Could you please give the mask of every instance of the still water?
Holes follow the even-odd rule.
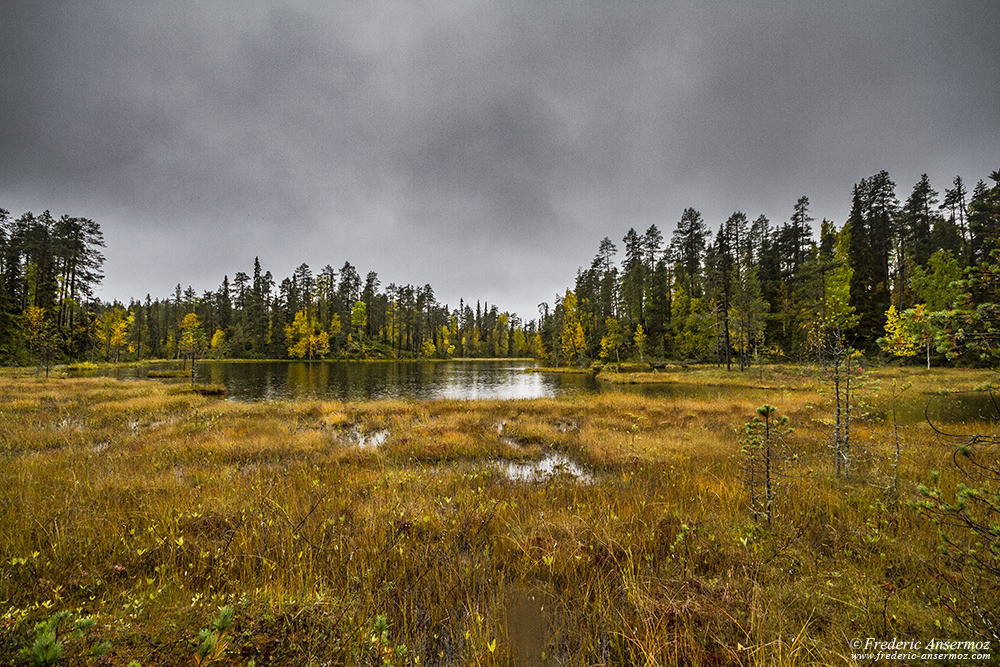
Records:
[[[352,401],[391,398],[423,400],[446,399],[530,399],[610,392],[629,392],[664,398],[692,398],[709,401],[725,401],[736,395],[748,395],[748,389],[694,384],[616,385],[597,382],[591,374],[528,373],[536,362],[523,360],[479,361],[231,361],[200,360],[197,365],[197,382],[225,385],[230,399],[246,401],[301,399]],[[905,394],[896,406],[896,416],[900,424],[920,422],[928,418],[935,423],[954,423],[1000,420],[1000,407],[995,396],[988,392],[957,392],[949,395]],[[181,369],[180,363],[103,370],[98,373],[122,379],[144,379],[149,369]],[[749,391],[755,400],[781,405],[781,394],[762,389]],[[877,418],[892,420],[892,405],[883,397],[875,411]]]
[[[534,363],[523,361],[372,362],[301,361],[297,362],[201,362],[197,367],[198,382],[225,385],[232,399],[252,400],[317,398],[345,401],[389,398],[436,399],[520,399],[548,397],[594,391],[596,383],[590,375],[556,375],[523,372]]]
[[[926,422],[944,428],[944,432],[951,434],[960,434],[965,432],[958,425],[969,423],[989,422],[994,423],[1000,422],[1000,397],[991,392],[977,391],[963,391],[945,394],[919,395],[902,399],[896,409],[896,418],[902,423]],[[883,414],[886,419],[892,419],[891,403],[884,408]]]
[[[226,385],[230,399],[250,401],[288,399],[315,399],[349,401],[391,398],[424,400],[443,399],[526,399],[565,396],[599,391],[599,385],[590,374],[553,374],[524,372],[535,366],[535,362],[522,360],[474,361],[222,361],[202,360],[197,363],[196,378],[199,383]],[[129,368],[113,369],[107,373],[120,379],[142,379],[150,369],[180,368],[179,364],[158,364],[145,368]]]
[[[247,401],[301,399],[352,401],[392,398],[421,400],[450,399],[470,400],[479,399],[534,399],[620,391],[665,397],[680,396],[716,400],[740,389],[682,384],[620,386],[597,382],[592,374],[534,373],[524,371],[537,365],[531,360],[373,361],[234,361],[201,360],[196,365],[196,380],[200,383],[226,385],[229,399]],[[155,363],[149,366],[102,370],[95,373],[122,379],[145,379],[149,370],[180,369],[179,363]],[[184,380],[163,380],[167,382],[184,382]]]

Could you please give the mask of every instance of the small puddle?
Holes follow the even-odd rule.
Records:
[[[493,430],[497,433],[498,441],[501,445],[510,449],[517,450],[522,449],[522,445],[516,438],[506,435],[507,420],[501,420],[493,424]]]
[[[522,449],[521,444],[513,438],[505,436],[501,436],[499,439],[500,444],[509,448],[517,450]]]
[[[529,482],[546,481],[558,474],[568,474],[578,481],[587,484],[593,483],[594,479],[592,475],[580,465],[561,453],[549,453],[542,460],[524,462],[499,459],[494,462],[509,480],[523,482]]]
[[[165,419],[159,420],[155,420],[150,423],[147,428],[151,430],[157,429],[162,427],[171,426],[178,422],[178,418],[174,417],[170,417]]]
[[[366,434],[360,434],[358,441],[358,447],[362,449],[375,449],[384,445],[388,438],[389,434],[388,430],[383,429]]]
[[[390,434],[389,429],[383,429],[365,433],[354,427],[339,433],[336,439],[347,446],[355,447],[362,450],[377,449],[384,445]]]
[[[565,433],[574,432],[579,430],[579,424],[574,421],[561,420],[552,424],[556,430],[561,433]]]

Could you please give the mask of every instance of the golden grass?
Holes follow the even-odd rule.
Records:
[[[157,378],[187,378],[191,377],[191,371],[186,369],[167,369],[163,370],[155,369],[150,369],[147,373],[147,377],[152,379]]]
[[[650,372],[615,372],[609,369],[602,369],[597,376],[597,380],[613,384],[687,384],[691,385],[759,388],[771,390],[813,387],[823,374],[823,368],[819,366],[798,367],[783,365],[766,365],[754,367],[743,372],[726,370],[716,365],[673,366]],[[917,392],[935,392],[943,388],[958,391],[1000,386],[1000,374],[990,369],[933,368],[929,370],[918,366],[891,366],[871,369],[872,376],[884,382],[898,381],[911,384]]]
[[[534,367],[525,368],[523,372],[532,373],[567,374],[586,374],[595,373],[594,369],[588,367],[554,366],[538,366]]]
[[[802,368],[782,365],[771,365],[757,366],[743,372],[737,370],[731,371],[715,365],[670,365],[662,369],[650,371],[626,372],[616,372],[613,367],[602,368],[597,376],[598,380],[614,384],[669,384],[673,383],[738,387],[752,387],[773,389],[777,387],[800,386],[809,378],[808,371],[804,376]]]
[[[663,399],[611,392],[569,400],[340,403],[311,401],[249,404],[215,400],[155,383],[0,377],[0,649],[0,662],[13,661],[35,622],[62,608],[98,616],[96,632],[112,642],[113,663],[174,664],[191,659],[197,633],[223,604],[237,611],[229,657],[234,664],[370,663],[405,644],[409,662],[495,664],[534,659],[560,664],[849,664],[848,637],[925,637],[962,633],[942,603],[936,581],[950,573],[937,556],[935,528],[885,494],[894,446],[891,423],[882,418],[858,424],[856,479],[846,482],[830,475],[827,418],[813,380],[768,368],[767,384],[781,378],[782,391],[722,382],[729,376],[708,369],[693,376],[728,386],[695,396]],[[740,478],[740,430],[763,402],[775,403],[796,429],[787,444],[799,457],[779,494],[778,521],[769,528],[752,522]],[[912,419],[900,426],[905,500],[932,469],[947,470],[949,454],[926,425]],[[508,480],[494,460],[538,460],[557,450],[593,474],[592,484],[563,473],[529,483]],[[883,382],[909,381],[913,393],[979,386],[995,373],[882,370]],[[370,637],[379,616],[389,622],[385,641]],[[360,447],[359,442],[384,433],[379,445]],[[964,424],[965,429],[997,430],[993,424]],[[874,412],[888,415],[884,391]],[[66,651],[84,652],[83,639]]]

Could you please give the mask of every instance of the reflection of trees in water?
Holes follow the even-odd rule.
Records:
[[[931,396],[926,402],[923,408],[924,413],[919,416],[935,423],[952,423],[982,421],[987,422],[1000,422],[1000,402],[991,391],[965,391]],[[911,402],[912,409],[920,408],[920,398]]]
[[[242,361],[204,360],[197,365],[198,382],[225,385],[230,399],[251,401],[308,398],[348,401],[393,398],[424,400],[440,398],[463,399],[525,399],[598,392],[602,390],[592,375],[552,375],[523,372],[530,364],[508,361],[286,361]],[[170,369],[180,365],[164,363],[143,367],[115,368],[77,374],[110,376],[119,379],[144,379],[149,368]]]
[[[556,379],[522,372],[526,364],[506,362],[437,362],[415,361],[393,362],[291,361],[287,362],[243,362],[236,364],[216,361],[212,377],[231,388],[230,395],[236,399],[291,398],[309,397],[348,401],[387,398],[413,398],[419,400],[441,398],[471,399],[476,398],[495,399],[547,397],[567,393],[579,393],[575,388]]]

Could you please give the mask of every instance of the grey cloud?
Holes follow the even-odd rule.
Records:
[[[121,298],[165,291],[189,279],[198,290],[214,288],[224,274],[247,269],[255,254],[278,276],[302,262],[339,265],[346,259],[396,282],[432,283],[441,299],[484,297],[533,317],[535,303],[553,298],[591,258],[601,238],[657,223],[668,237],[684,206],[696,206],[715,225],[736,209],[786,220],[798,195],[811,197],[814,216],[844,220],[853,182],[883,168],[894,174],[902,197],[924,170],[940,190],[958,173],[972,182],[996,168],[1000,60],[996,3],[891,2],[717,3],[404,3],[358,2],[328,4],[34,3],[11,0],[0,28],[0,206],[16,211],[49,208],[99,219],[108,237],[106,296]]]
[[[418,144],[414,153],[404,162],[412,187],[419,190],[429,187],[449,200],[457,195],[481,200],[488,211],[513,227],[512,231],[523,232],[542,222],[554,223],[551,203],[553,174],[563,160],[574,157],[574,148],[564,137],[558,121],[537,97],[525,90],[520,93],[489,98],[465,107],[440,109],[427,131],[425,141]]]

